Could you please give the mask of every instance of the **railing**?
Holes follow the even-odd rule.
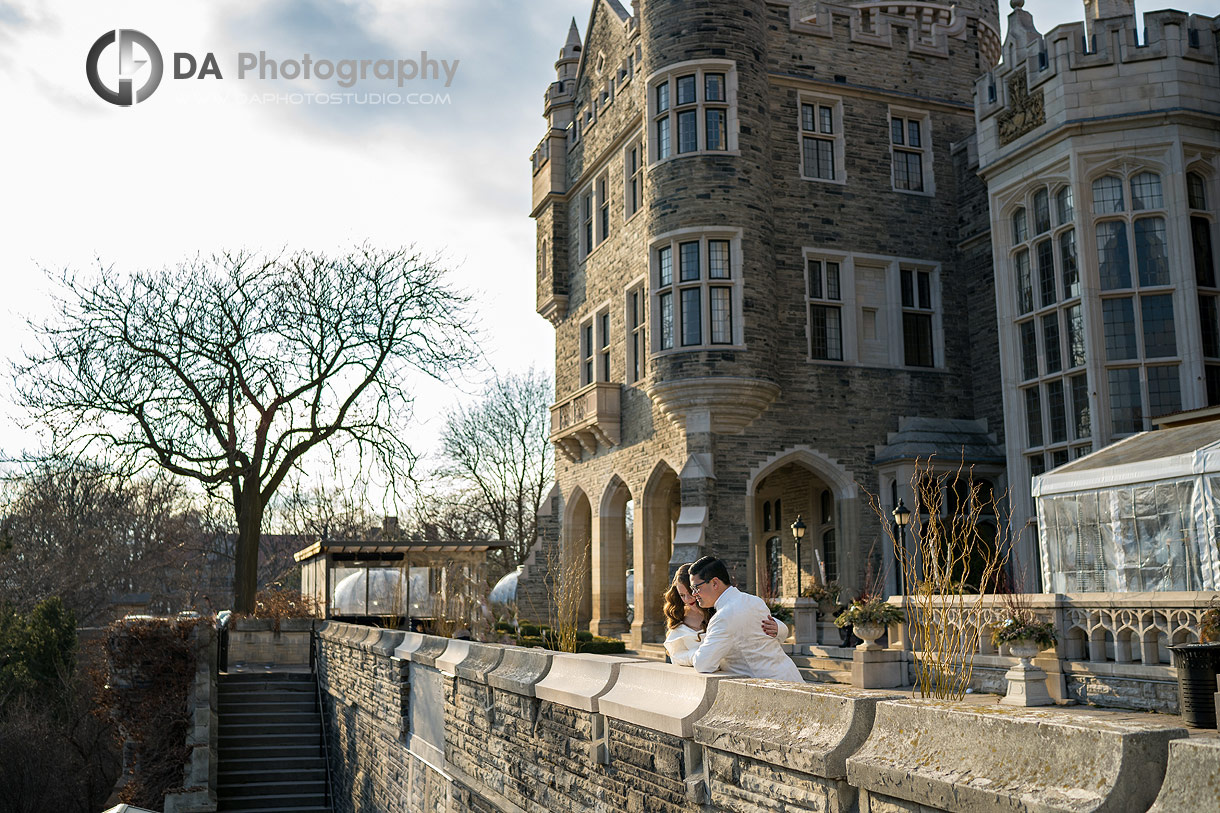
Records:
[[[599,448],[617,445],[620,440],[621,398],[621,387],[619,383],[595,382],[578,390],[566,399],[551,406],[551,431],[550,438],[564,455],[574,461],[579,461],[585,452],[593,455]]]
[[[1170,664],[1169,645],[1199,641],[1201,617],[1218,593],[1210,592],[1031,594],[1024,596],[1024,604],[1041,619],[1054,622],[1058,639],[1055,653],[1061,660],[1151,665]],[[997,654],[990,640],[990,626],[1002,620],[1006,613],[1005,596],[990,595],[985,597],[966,596],[963,600],[951,600],[954,606],[942,610],[942,619],[961,628],[977,642],[975,653],[985,655]],[[920,651],[917,632],[902,622],[894,645],[908,651]],[[927,604],[927,599],[895,596],[890,602],[918,611]],[[972,610],[977,600],[979,609],[977,614]]]
[[[332,795],[332,783],[331,766],[329,754],[329,741],[326,711],[322,695],[318,653],[320,648],[318,632],[315,627],[311,632],[311,665],[314,677],[316,696],[322,728],[323,751],[326,774],[326,799],[328,808],[333,810]]]

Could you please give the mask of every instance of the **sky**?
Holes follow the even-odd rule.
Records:
[[[339,251],[365,241],[387,247],[411,244],[451,266],[455,284],[475,296],[474,326],[481,334],[488,365],[449,385],[420,381],[415,411],[421,452],[433,448],[447,412],[468,401],[488,372],[553,367],[553,328],[535,313],[534,272],[535,234],[530,209],[530,154],[544,132],[541,101],[573,16],[584,35],[592,0],[55,0],[0,0],[0,141],[5,159],[0,179],[0,363],[16,360],[32,341],[24,320],[43,317],[53,308],[44,271],[112,265],[121,270],[158,267],[223,249],[274,250],[300,248]],[[84,75],[85,57],[100,34],[134,28],[155,40],[165,59],[165,77],[151,97],[131,107],[113,106],[95,95]],[[239,79],[238,53],[260,54],[273,61],[386,59],[403,60],[404,80],[367,78],[346,89],[334,79],[257,79],[257,66]],[[12,389],[0,386],[0,458],[38,449],[41,440],[12,405]],[[1082,16],[1083,4],[1030,0],[1025,4],[1041,31]],[[211,52],[222,77],[173,79],[175,52],[191,53],[199,67]],[[102,84],[117,88],[117,44],[103,54]],[[438,63],[435,80],[407,76],[425,53]],[[1177,8],[1215,14],[1220,0],[1189,0]]]

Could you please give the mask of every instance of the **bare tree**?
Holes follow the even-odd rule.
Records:
[[[528,372],[498,377],[489,382],[476,406],[457,412],[450,417],[442,434],[442,463],[438,472],[457,484],[466,504],[480,516],[499,540],[511,542],[509,568],[515,567],[525,558],[536,534],[536,515],[554,473],[553,453],[549,439],[549,408],[552,392],[551,377],[532,368]]]
[[[25,611],[49,596],[59,596],[85,625],[107,622],[114,595],[146,591],[154,605],[167,610],[194,607],[192,600],[182,601],[180,585],[198,580],[198,574],[181,572],[178,550],[195,543],[196,530],[182,485],[163,474],[127,479],[97,464],[51,457],[33,462],[7,478],[0,493],[0,532],[8,552],[0,552],[0,596]]]
[[[410,475],[415,458],[403,430],[411,402],[410,376],[415,371],[436,377],[475,358],[464,315],[468,300],[448,286],[440,266],[405,249],[386,251],[365,246],[339,257],[305,251],[269,258],[234,253],[125,277],[107,268],[88,278],[65,275],[58,317],[32,326],[42,343],[16,370],[19,393],[34,418],[48,424],[58,441],[81,453],[98,443],[132,466],[154,464],[227,497],[236,519],[235,609],[251,612],[257,583],[258,547],[266,506],[290,472],[300,468],[311,451],[329,452],[332,461],[349,454],[357,465],[373,464],[391,480]]]

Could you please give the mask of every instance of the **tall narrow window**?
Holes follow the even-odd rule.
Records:
[[[712,344],[731,344],[733,340],[732,305],[732,286],[711,284],[709,288],[709,318]],[[710,239],[707,242],[709,280],[730,280],[732,276],[731,270],[730,241]]]
[[[1054,260],[1054,253],[1052,240],[1048,238],[1037,243],[1035,250],[1037,258],[1038,266],[1040,297],[1040,307],[1052,306],[1057,300]]]
[[[891,144],[894,188],[898,190],[921,192],[926,191],[925,167],[927,156],[926,140],[923,128],[928,119],[895,115],[891,116]]]
[[[598,314],[598,355],[599,365],[598,380],[605,382],[611,381],[610,329],[610,312],[606,310]]]
[[[629,355],[628,365],[630,370],[630,379],[633,384],[641,380],[645,377],[647,352],[646,333],[644,287],[640,285],[630,290],[627,295],[627,323],[630,334]]]
[[[667,288],[673,283],[672,258],[672,246],[665,246],[658,249],[657,253],[658,261],[658,288],[663,289],[658,296],[658,331],[660,349],[671,349],[673,345],[673,293]]]
[[[592,383],[594,379],[594,339],[593,332],[594,328],[592,319],[581,325],[580,343],[581,357],[581,386]]]
[[[909,366],[934,367],[933,344],[933,308],[931,292],[931,272],[925,270],[907,269],[900,270],[903,314],[904,363]]]
[[[1021,322],[1018,326],[1020,341],[1022,376],[1023,381],[1037,378],[1039,374],[1037,352],[1037,334],[1036,323],[1032,320]]]
[[[802,177],[824,180],[836,180],[836,149],[839,145],[839,128],[837,124],[838,116],[835,104],[819,101],[811,101],[800,104],[801,113]]]
[[[587,191],[581,197],[582,222],[583,226],[582,231],[582,253],[587,256],[591,252],[594,245],[593,236],[593,196],[591,191]]]
[[[840,263],[818,259],[808,259],[807,264],[809,299],[809,318],[810,356],[815,359],[826,360],[843,360],[841,312]]]
[[[1028,440],[1028,446],[1034,447],[1043,446],[1043,436],[1040,394],[1037,385],[1024,390],[1026,421]]]
[[[1080,279],[1076,251],[1074,229],[1068,229],[1058,236],[1064,292],[1064,297],[1070,299],[1081,295]]]
[[[624,209],[625,217],[629,218],[639,210],[642,202],[642,142],[636,141],[626,148],[624,155]]]
[[[1044,348],[1047,374],[1062,371],[1062,358],[1060,342],[1059,315],[1058,310],[1042,317]]]
[[[1091,435],[1091,426],[1089,397],[1086,373],[1070,376],[1072,409],[1072,421],[1074,439],[1088,439]]]
[[[1034,209],[1035,234],[1042,234],[1050,230],[1051,223],[1048,191],[1044,188],[1036,191],[1033,199]]]
[[[596,239],[599,244],[608,238],[610,229],[610,213],[609,182],[607,174],[603,174],[596,182],[596,191],[598,214],[598,219]]]
[[[710,151],[727,150],[728,146],[727,131],[727,121],[728,117],[726,79],[724,73],[705,73],[704,78],[704,111],[706,142],[706,149]]]
[[[1014,256],[1015,278],[1017,293],[1018,313],[1023,314],[1033,310],[1033,294],[1030,271],[1028,250],[1023,249]]]

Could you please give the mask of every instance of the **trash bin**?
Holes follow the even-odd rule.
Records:
[[[1220,670],[1220,643],[1201,643],[1170,646],[1178,678],[1180,713],[1186,726],[1200,728],[1217,728],[1216,692],[1217,675]]]

